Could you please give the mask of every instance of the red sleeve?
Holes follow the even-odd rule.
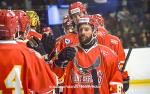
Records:
[[[56,51],[55,55],[56,53],[56,59],[57,57],[57,56],[62,49],[64,48],[63,39],[62,37],[61,40],[57,41],[55,47],[55,53]]]
[[[51,60],[49,65],[52,70],[59,78],[63,76],[64,72],[64,69],[59,67],[58,66],[54,64],[55,59],[58,59],[58,55],[63,48],[64,46],[63,42],[64,40],[64,36],[63,36],[59,38],[58,37],[55,47],[55,57],[51,58],[53,59]]]
[[[112,44],[114,45],[113,50],[117,53],[119,62],[119,69],[121,70],[123,66],[125,58],[125,54],[124,49],[122,45],[122,43],[118,37],[111,35],[110,36],[113,41]]]
[[[42,35],[39,33],[35,31],[31,31],[27,34],[27,38],[30,39],[31,36],[38,37],[36,38],[42,39]]]
[[[113,94],[123,94],[123,85],[122,76],[120,70],[118,68],[118,57],[116,55],[112,55],[111,61],[112,61],[111,65],[112,63],[111,68],[111,72],[110,76],[111,74],[110,79],[110,83],[109,81],[110,89],[110,93]]]
[[[119,69],[122,70],[125,60],[125,53],[124,49],[122,45],[122,43],[119,39],[118,44],[118,51],[117,49],[118,53],[119,65]]]
[[[119,44],[118,55],[119,61],[124,61],[125,59],[125,54],[124,49],[122,45],[122,42],[120,40],[119,42],[118,46]]]

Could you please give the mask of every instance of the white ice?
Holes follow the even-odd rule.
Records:
[[[136,84],[138,85],[134,84],[136,85],[130,85],[130,87],[128,91],[127,90],[126,94],[150,94],[150,84],[138,84],[140,85]]]

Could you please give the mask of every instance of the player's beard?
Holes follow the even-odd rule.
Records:
[[[89,37],[85,35],[80,35],[79,37],[79,41],[81,45],[84,44],[82,45],[89,43],[91,41],[92,37],[92,35]]]

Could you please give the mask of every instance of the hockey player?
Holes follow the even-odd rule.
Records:
[[[72,3],[69,7],[68,11],[69,15],[75,24],[77,24],[78,20],[80,17],[81,16],[87,15],[86,7],[85,6],[83,3],[78,1],[79,2]]]
[[[121,69],[121,68],[123,65],[125,59],[125,55],[124,48],[123,48],[121,40],[117,37],[113,35],[109,34],[109,32],[105,29],[104,25],[104,21],[103,17],[99,14],[92,15],[94,16],[94,17],[97,21],[99,28],[98,26],[97,38],[99,43],[108,47],[115,51],[117,54],[119,59],[120,71]]]
[[[64,68],[66,68],[66,72],[64,82],[64,90],[63,94],[123,94],[122,88],[123,90],[122,78],[121,73],[118,68],[118,63],[117,56],[112,50],[105,46],[96,43],[96,31],[95,20],[91,19],[91,16],[84,16],[79,19],[79,23],[77,26],[79,42],[79,45],[75,46],[75,48],[71,47],[67,47],[62,50],[58,56],[58,58],[55,62],[53,66],[59,68],[59,67]],[[66,62],[69,61],[71,62]]]
[[[51,60],[54,56],[56,54],[54,52],[56,41],[55,37],[54,37],[52,29],[49,27],[44,27],[42,30],[42,40],[41,41],[42,43],[47,56],[47,61]]]
[[[42,34],[47,33],[51,33],[49,34],[53,35],[53,32],[51,28],[49,27],[43,27],[42,30]]]
[[[70,16],[65,16],[63,20],[63,28],[65,33],[66,34],[57,39],[56,46],[57,53],[58,52],[62,51],[60,50],[68,46],[72,46],[77,44],[78,42],[77,33],[74,29],[74,26],[72,20],[68,17]]]
[[[42,36],[39,32],[38,34],[39,30],[38,32],[38,28],[40,25],[40,21],[39,17],[35,11],[26,11],[26,12],[30,19],[30,23],[31,29],[27,35],[28,38],[31,38],[33,36],[37,37],[38,39],[42,39]]]
[[[29,32],[27,34],[27,39],[30,41],[27,42],[27,46],[37,51],[42,55],[43,55],[45,59],[48,59],[47,54],[44,48],[45,48],[42,42],[41,43],[42,38],[42,34],[38,33],[37,31],[40,25],[40,21],[39,17],[35,11],[26,11],[27,14],[30,20],[30,24],[31,28]]]
[[[96,20],[97,20],[98,24],[98,26],[104,27],[105,29],[104,18],[102,17],[103,16],[99,14],[95,14],[93,15]]]
[[[65,16],[63,22],[63,26],[65,34],[66,35],[61,36],[58,40],[57,38],[55,49],[55,56],[53,60],[57,59],[58,58],[58,54],[60,53],[63,48],[71,46],[72,47],[78,44],[79,42],[78,41],[77,32],[75,32],[72,21],[69,17],[70,16]],[[53,70],[57,73],[56,74],[64,74],[62,72],[57,69],[55,71],[55,69]],[[60,77],[61,83],[63,79],[63,78],[64,77]],[[57,75],[59,76],[61,75]]]
[[[108,32],[104,27],[104,20],[102,16],[98,14],[95,14],[94,17],[98,23],[99,25],[98,31],[97,34],[98,34],[97,37],[99,43],[108,47],[115,51],[119,57],[120,63],[122,65],[124,63],[125,55],[124,49],[123,49],[121,41],[117,37],[110,34],[108,34]],[[86,7],[80,2],[76,2],[70,5],[68,11],[69,9],[69,14],[72,19],[74,23],[78,23],[77,22],[80,17],[80,16],[85,15],[87,15]],[[104,36],[108,36],[107,38]]]
[[[116,52],[119,58],[120,63],[119,61],[120,71],[122,67],[125,59],[125,53],[123,48],[122,43],[120,40],[120,39],[113,35],[109,34],[107,30],[104,27],[104,21],[103,17],[99,14],[94,14],[96,15],[93,15],[97,22],[99,27],[98,30],[97,34],[97,38],[99,43],[106,46],[110,48]],[[69,14],[75,24],[77,21],[80,17],[80,16],[85,15],[87,15],[86,7],[80,2],[76,2],[70,5],[68,11],[69,9]]]
[[[102,16],[98,14],[94,15],[94,16],[97,20],[95,21],[98,21],[99,26],[97,34],[97,39],[99,43],[106,46],[110,48],[116,52],[119,58],[119,62],[118,65],[120,70],[121,70],[124,64],[125,57],[125,53],[121,42],[119,38],[108,33],[108,31],[103,27],[105,27],[104,24],[104,20]],[[75,23],[77,22],[77,20],[81,17],[79,16],[86,15],[87,15],[87,12],[85,7],[84,4],[83,4],[80,2],[76,2],[72,4],[71,4],[69,8],[69,12],[70,16]],[[127,82],[126,79],[125,82]],[[127,84],[126,86],[128,86]],[[126,91],[125,89],[124,91]]]
[[[44,46],[44,48],[47,54],[50,54],[52,50],[55,46],[55,41],[56,41],[54,37],[52,29],[49,27],[44,27],[42,30],[42,42]]]
[[[30,21],[28,15],[26,14],[27,13],[22,10],[13,10],[18,17],[18,30],[17,34],[18,32],[17,38],[23,40],[27,39],[26,38],[27,33],[30,31]]]
[[[17,17],[13,11],[9,10],[0,10],[0,62],[0,76],[0,93],[3,94],[35,94],[52,94],[54,89],[56,85],[56,80],[57,82],[56,76],[49,68],[46,64],[44,60],[41,56],[41,55],[34,51],[24,46],[20,46],[14,39],[15,34],[18,23],[17,21],[18,21]]]
[[[69,15],[65,16],[64,15],[63,22],[62,27],[63,27],[65,34],[66,34],[70,33],[75,32],[74,29],[74,24],[70,17],[69,16]]]
[[[28,42],[27,38],[27,34],[30,30],[30,23],[29,18],[26,13],[27,12],[25,12],[22,10],[13,10],[16,15],[18,18],[18,23],[17,32],[15,37],[18,43],[25,45],[26,45],[27,40]]]
[[[96,15],[93,15],[95,19],[97,19],[96,21],[98,22],[99,26],[97,34],[97,38],[99,43],[108,47],[115,51],[119,57],[119,61],[120,69],[121,71],[121,68],[123,65],[125,58],[125,53],[121,42],[120,39],[115,36],[112,35],[108,33],[108,32],[104,27],[104,21],[103,17],[99,14],[94,14]],[[69,9],[69,11],[70,16],[75,24],[77,21],[80,17],[80,16],[85,15],[87,15],[87,12],[85,7],[84,4],[83,4],[80,2],[76,2],[70,5],[68,11]]]
[[[124,48],[123,48],[121,40],[116,36],[109,34],[109,33],[105,28],[104,24],[104,20],[102,16],[100,14],[96,14],[92,16],[97,20],[98,27],[97,36],[97,38],[99,43],[104,45],[110,48],[116,52],[118,56],[119,62],[118,67],[119,65],[120,72],[121,70],[122,72],[122,76],[124,81],[124,92],[126,92],[128,90],[129,86],[129,79],[128,72],[126,71],[122,71],[123,70],[122,69],[124,65],[125,59],[125,55]]]

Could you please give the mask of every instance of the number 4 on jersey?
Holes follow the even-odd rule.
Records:
[[[12,69],[7,76],[4,81],[6,88],[12,88],[13,90],[12,89],[12,94],[24,94],[24,92],[22,88],[22,83],[20,78],[21,76],[21,65],[15,65]],[[0,94],[2,94],[3,93],[0,89]]]

